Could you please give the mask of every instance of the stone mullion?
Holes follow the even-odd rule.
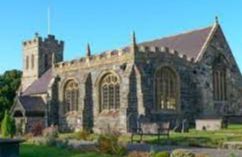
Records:
[[[224,89],[225,99],[223,100],[227,100],[227,85],[226,87],[227,83],[226,79],[227,81],[226,76],[226,70],[224,73]]]
[[[221,79],[220,75],[221,77],[220,73],[222,72],[218,71],[218,85],[219,91],[218,89],[219,93],[219,97],[218,100],[221,101]]]
[[[223,72],[220,73],[221,77],[220,75],[221,81],[221,100],[224,101],[224,81]]]
[[[170,88],[170,74],[167,70],[166,76],[167,74],[166,78],[167,76],[166,80],[167,78],[167,109],[171,108],[170,107],[169,105],[170,101],[169,102],[170,98],[170,91],[171,93]]]
[[[161,109],[164,109],[164,104],[165,106],[164,102],[165,103],[164,99],[165,99],[164,95],[165,97],[164,93],[165,89],[164,77],[165,76],[161,75],[161,81],[162,87],[161,92],[160,92],[162,96],[160,102],[161,104],[162,102],[161,106],[162,104]]]
[[[216,88],[216,101],[220,100],[219,99],[219,82],[218,71],[216,71],[216,76],[215,74],[216,82],[215,84]]]
[[[214,100],[217,100],[217,75],[216,77],[217,73],[215,70],[213,73],[213,94]]]

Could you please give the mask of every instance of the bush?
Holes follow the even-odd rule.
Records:
[[[99,135],[98,140],[98,147],[100,152],[103,153],[110,154],[114,154],[120,156],[124,155],[126,152],[126,147],[122,145],[118,142],[118,136],[116,136],[112,134],[105,134],[103,135]]]
[[[153,154],[152,157],[170,157],[170,156],[169,152],[164,152],[166,151],[162,152],[158,152]]]
[[[58,131],[58,127],[57,126],[53,126],[53,125],[49,127],[44,129],[43,132],[43,136],[49,138],[58,138],[59,132]]]
[[[2,122],[1,129],[2,137],[5,138],[13,138],[14,135],[16,131],[15,122],[15,121],[10,115],[8,111],[5,111],[4,118]]]
[[[150,153],[146,152],[134,151],[132,153],[131,151],[128,155],[128,157],[151,157]]]
[[[33,138],[28,140],[28,144],[29,143],[36,145],[53,146],[57,145],[56,144],[56,139],[52,138],[44,137],[35,137]]]
[[[195,154],[186,150],[178,149],[176,150],[175,150],[171,153],[171,157],[195,157]]]
[[[37,123],[35,124],[34,124],[31,130],[31,132],[34,137],[39,136],[41,136],[43,132],[43,128],[44,128],[42,123]]]
[[[88,131],[82,130],[84,131],[79,131],[75,133],[74,134],[74,138],[78,140],[86,140],[84,141],[90,140],[90,135],[91,135]]]
[[[195,157],[210,157],[208,155],[204,154],[196,154]]]

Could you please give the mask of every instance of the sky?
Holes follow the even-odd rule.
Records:
[[[0,73],[2,73],[7,70],[16,69],[22,70],[22,41],[34,38],[35,32],[38,32],[42,37],[46,37],[48,33],[48,6],[50,9],[50,33],[55,35],[57,39],[65,41],[65,45],[64,56],[65,60],[69,60],[81,57],[85,55],[86,44],[90,42],[91,48],[93,53],[97,54],[103,51],[122,47],[131,43],[131,32],[136,31],[137,42],[154,39],[208,26],[213,24],[215,20],[215,16],[219,16],[219,21],[222,27],[228,42],[239,66],[242,69],[242,0],[236,0],[231,1],[225,0],[146,0],[55,0],[0,0]]]

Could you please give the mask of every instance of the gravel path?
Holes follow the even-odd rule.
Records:
[[[128,146],[128,150],[131,151],[137,150],[138,151],[149,151],[153,150],[158,151],[171,151],[175,149],[185,149],[195,153],[199,153],[206,154],[210,157],[230,157],[232,153],[238,157],[242,157],[242,150],[237,150],[219,149],[201,148],[187,147],[169,146],[160,146],[156,145],[142,144],[129,144]]]

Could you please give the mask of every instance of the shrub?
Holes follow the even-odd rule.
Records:
[[[28,140],[28,144],[29,143],[36,145],[52,146],[54,146],[56,145],[56,139],[52,138],[44,137],[42,137],[38,136],[40,137],[35,137],[31,139]]]
[[[128,157],[151,157],[150,153],[146,152],[134,151],[132,153],[131,151],[128,155]]]
[[[171,153],[171,157],[195,157],[195,154],[186,150],[178,149],[176,150],[175,150]]]
[[[195,157],[210,157],[208,155],[204,154],[196,154]]]
[[[67,139],[61,140],[59,139],[55,141],[55,146],[62,149],[63,148],[65,148],[65,150],[68,146],[68,140]]]
[[[49,138],[57,138],[59,134],[58,129],[58,127],[53,125],[49,127],[44,129],[43,132],[43,136]]]
[[[108,154],[114,154],[120,156],[124,155],[126,152],[126,147],[122,145],[118,142],[118,136],[116,136],[112,134],[106,134],[102,135],[99,135],[98,140],[98,147],[100,152]]]
[[[166,151],[162,152],[158,152],[153,154],[152,157],[170,157],[170,156],[169,152],[164,152]]]
[[[88,131],[82,130],[84,131],[79,131],[74,134],[74,138],[78,140],[90,140],[90,135],[91,135]]]
[[[10,115],[8,111],[5,111],[4,118],[2,122],[1,129],[2,137],[5,138],[13,138],[14,135],[16,131],[15,122],[15,121]]]
[[[31,130],[31,132],[34,137],[39,136],[41,136],[43,132],[43,128],[44,128],[42,123],[37,123],[35,124],[34,124]]]

